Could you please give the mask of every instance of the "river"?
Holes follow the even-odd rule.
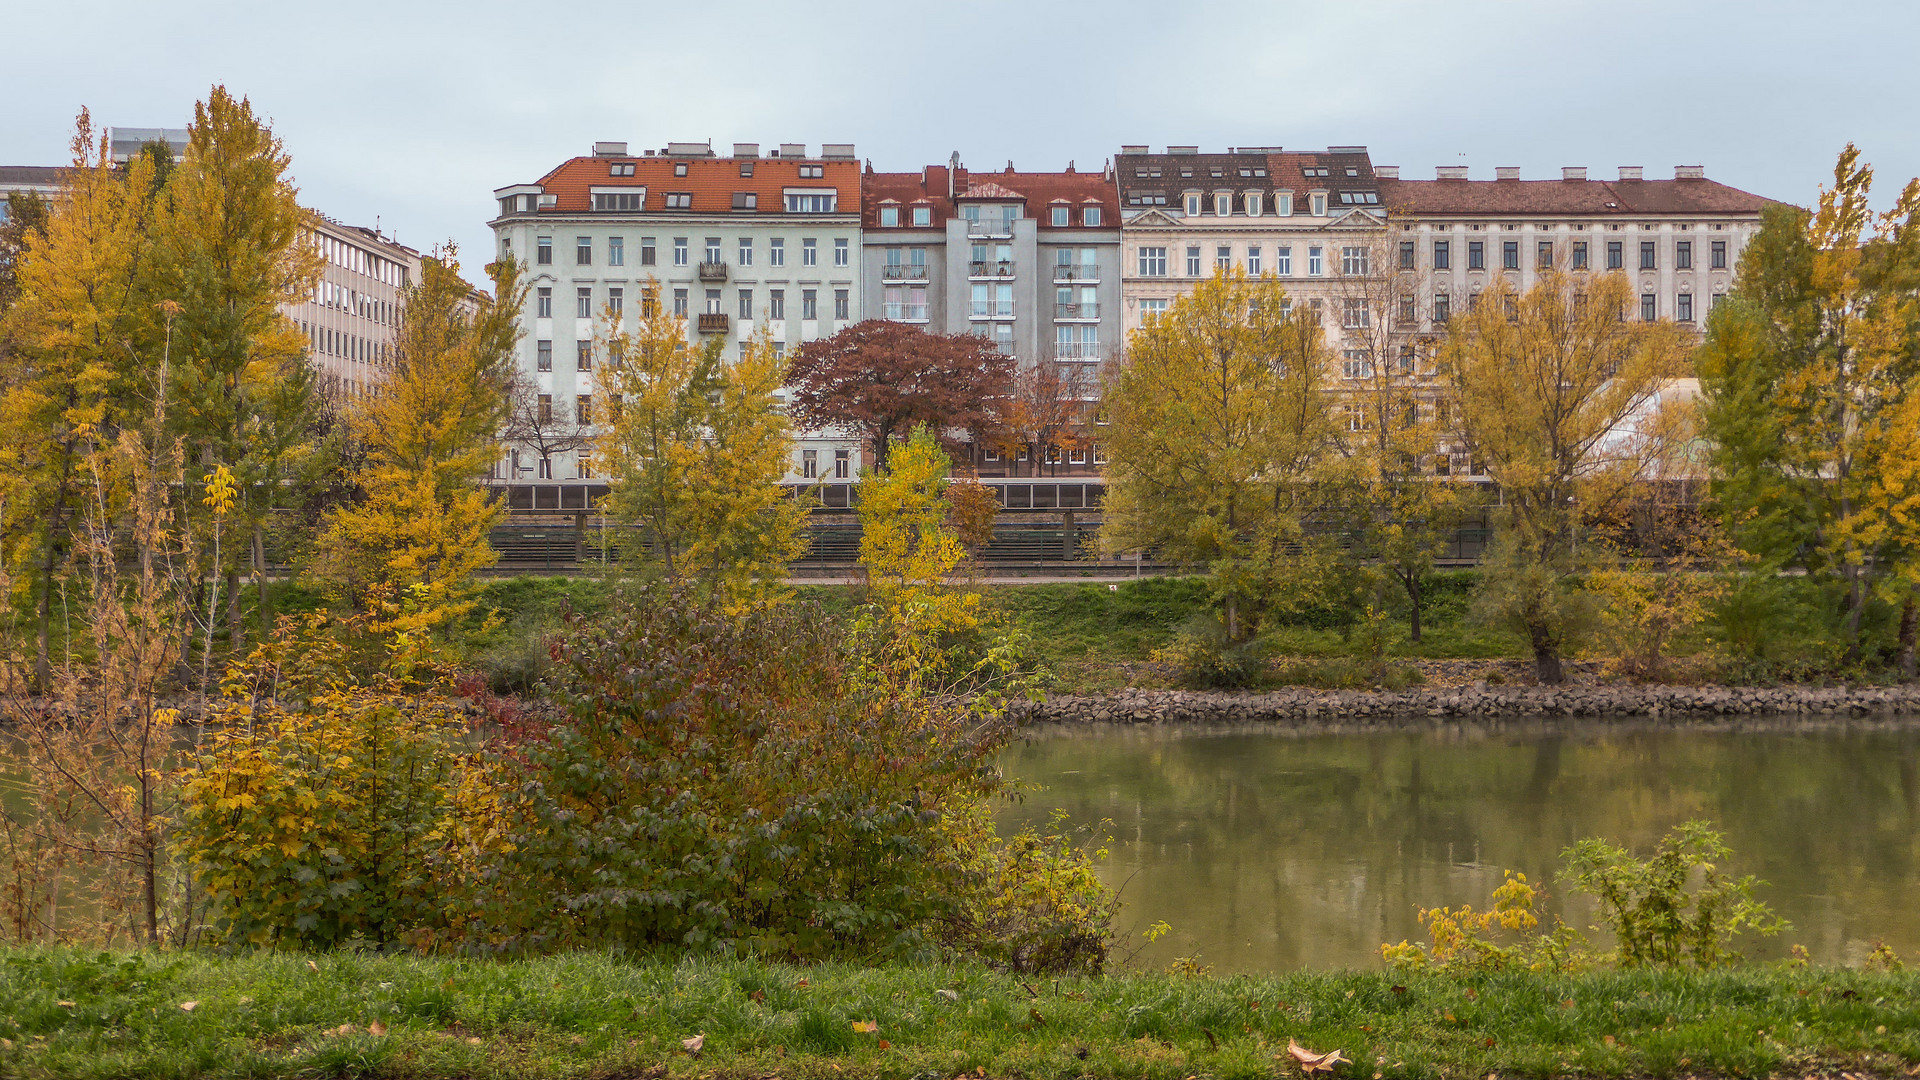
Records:
[[[1795,925],[1786,935],[1753,943],[1749,955],[1781,956],[1792,943],[1806,946],[1817,962],[1857,964],[1879,939],[1911,959],[1920,948],[1920,727],[1747,725],[1741,730],[1691,730],[1671,726],[1591,723],[1454,725],[1366,734],[1303,734],[1270,727],[1091,726],[1034,728],[1001,758],[1007,776],[1040,788],[998,814],[1003,831],[1065,809],[1076,824],[1100,823],[1113,842],[1100,874],[1122,892],[1121,943],[1145,967],[1191,955],[1220,973],[1380,966],[1379,943],[1422,938],[1415,911],[1422,906],[1486,905],[1505,868],[1552,879],[1563,848],[1584,836],[1602,836],[1645,855],[1674,824],[1699,817],[1716,823],[1735,852],[1729,868],[1767,881],[1757,894]],[[1593,920],[1590,906],[1552,880],[1547,910],[1582,928]],[[1143,944],[1143,929],[1163,919],[1174,929],[1155,943]]]

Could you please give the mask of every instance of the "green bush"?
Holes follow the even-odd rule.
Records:
[[[1266,670],[1270,649],[1265,639],[1256,637],[1243,642],[1231,642],[1222,623],[1213,615],[1200,615],[1192,618],[1174,639],[1154,654],[1155,660],[1172,666],[1174,681],[1180,686],[1192,689],[1247,689],[1261,682]]]
[[[1585,838],[1566,851],[1567,876],[1577,890],[1594,896],[1616,941],[1615,959],[1622,967],[1690,965],[1701,968],[1717,967],[1741,958],[1731,946],[1734,939],[1748,930],[1770,937],[1789,925],[1751,895],[1757,883],[1753,877],[1728,878],[1718,865],[1732,854],[1721,835],[1703,821],[1690,821],[1670,831],[1652,856],[1643,860],[1598,838]]]

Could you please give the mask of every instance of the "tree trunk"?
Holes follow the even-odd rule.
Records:
[[[1544,650],[1536,648],[1535,659],[1537,677],[1542,684],[1557,685],[1564,681],[1564,673],[1561,660],[1556,651],[1549,648]]]
[[[238,582],[240,577],[237,568],[229,568],[224,575],[227,595],[227,620],[229,632],[229,651],[232,656],[239,657],[242,646],[241,617]]]
[[[1227,639],[1231,643],[1237,642],[1239,638],[1239,624],[1237,598],[1230,594],[1225,599],[1225,627]]]
[[[1912,680],[1916,675],[1916,638],[1920,629],[1920,607],[1917,607],[1915,589],[1910,589],[1903,601],[1898,634],[1898,665],[1903,679]]]
[[[1416,645],[1421,642],[1421,603],[1422,591],[1418,574],[1403,574],[1402,576],[1410,601],[1411,612],[1410,617],[1410,643]]]
[[[51,598],[53,587],[54,548],[50,541],[43,567],[41,585],[36,611],[37,637],[34,667],[36,691],[46,694],[50,685],[50,644]]]
[[[253,570],[257,581],[259,629],[260,640],[264,641],[271,635],[272,619],[264,551],[264,533],[262,525],[256,524],[253,531],[252,544],[252,554]]]

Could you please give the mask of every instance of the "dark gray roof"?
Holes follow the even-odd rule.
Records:
[[[57,185],[62,168],[47,166],[0,166],[0,187],[51,187]]]

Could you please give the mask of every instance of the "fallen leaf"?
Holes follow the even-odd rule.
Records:
[[[1408,988],[1403,985],[1395,985],[1390,988],[1391,992],[1397,995],[1403,995],[1408,992]]]
[[[797,988],[806,988],[809,984],[809,980],[803,977],[795,984]]]
[[[1310,1075],[1320,1072],[1332,1072],[1338,1064],[1349,1063],[1340,1050],[1324,1053],[1317,1053],[1301,1046],[1290,1037],[1287,1051],[1300,1064],[1303,1072]]]
[[[471,1045],[482,1045],[482,1040],[478,1037],[468,1037],[467,1043]]]
[[[75,1007],[75,1002],[68,1000],[60,1000],[55,1003],[59,1007],[71,1008]]]
[[[683,1048],[691,1055],[695,1057],[699,1056],[704,1045],[704,1034],[702,1033],[682,1040]]]
[[[309,970],[317,973],[319,970],[317,965],[313,960],[309,959],[306,964]]]
[[[1575,1008],[1575,1002],[1572,998],[1561,1000],[1561,1006],[1564,1008]]]
[[[190,1012],[198,1007],[199,1001],[188,1001],[180,1004],[179,1008],[183,1011]]]
[[[757,1003],[764,1002],[765,997],[764,990],[756,989],[748,995],[751,1000]]]
[[[1470,1000],[1475,1000],[1479,997],[1477,990],[1472,987],[1467,987],[1464,992],[1466,998]]]
[[[343,1037],[352,1033],[355,1027],[352,1024],[346,1023],[328,1033],[338,1037]]]
[[[939,988],[932,991],[935,995],[951,1002],[956,1002],[960,999],[957,992],[953,990],[944,988]]]
[[[1491,1049],[1496,1045],[1496,1040],[1490,1036],[1485,1038],[1484,1043],[1484,1047]]]
[[[860,1021],[856,1020],[851,1022],[852,1028],[855,1032],[865,1034],[878,1032],[878,1024],[874,1021]]]
[[[877,1042],[878,1049],[885,1050],[892,1048],[888,1040],[882,1039]]]
[[[383,1022],[376,1019],[368,1025],[368,1030],[370,1034],[376,1037],[384,1037],[388,1032],[388,1028]]]
[[[1616,1045],[1616,1038],[1612,1035],[1603,1036],[1603,1043],[1610,1047]]]

